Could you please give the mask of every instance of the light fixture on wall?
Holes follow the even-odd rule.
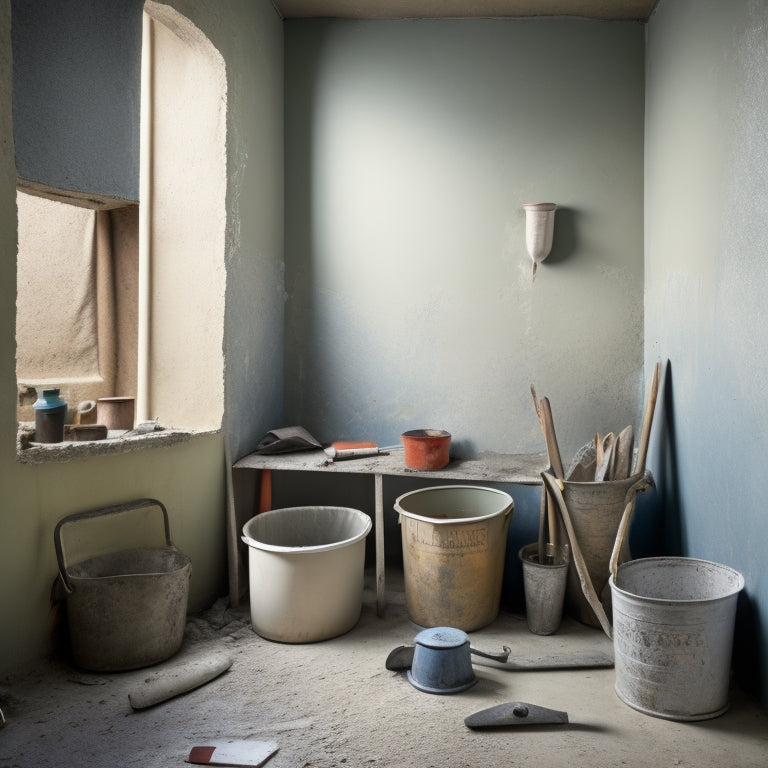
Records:
[[[546,259],[551,250],[553,237],[554,216],[556,208],[556,203],[533,203],[523,205],[526,215],[526,244],[528,252],[533,262],[532,273],[534,278],[538,264]]]

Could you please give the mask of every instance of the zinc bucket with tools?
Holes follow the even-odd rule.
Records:
[[[565,598],[565,610],[567,614],[590,626],[602,626],[610,638],[611,633],[601,601],[604,592],[607,588],[612,557],[626,561],[630,557],[626,541],[626,536],[635,505],[637,493],[645,490],[653,484],[650,472],[642,472],[622,480],[594,482],[557,481],[550,473],[542,473],[543,484],[557,504],[565,530],[560,533],[570,543],[571,553]]]
[[[699,559],[676,557],[642,558],[622,564],[610,579],[612,597],[616,693],[626,704],[644,713],[666,719],[692,721],[716,717],[727,709],[735,615],[738,595],[744,585],[743,575],[728,566]]]
[[[490,624],[498,616],[504,568],[508,529],[514,506],[512,497],[498,489],[456,485],[425,488],[404,494],[396,499],[394,507],[399,514],[401,526],[406,603],[407,612],[411,620],[423,627],[448,626],[468,632]]]
[[[67,621],[74,663],[79,667],[94,671],[119,671],[143,668],[167,659],[179,650],[184,634],[191,567],[189,558],[177,549],[171,541],[167,510],[159,500],[142,499],[71,515],[59,521],[54,532],[54,542],[60,572],[54,589],[55,597],[66,600]],[[100,555],[72,564],[66,562],[61,537],[63,528],[76,522],[143,509],[156,506],[162,512],[166,546],[154,548],[142,547],[122,550]]]

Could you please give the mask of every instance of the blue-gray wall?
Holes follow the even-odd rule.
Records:
[[[143,0],[12,0],[13,87],[13,109],[16,168],[18,176],[25,180],[69,191],[136,201],[139,187],[139,137],[140,73]]]
[[[768,701],[768,569],[765,564],[768,545],[764,473],[768,457],[768,347],[765,342],[768,315],[766,311],[768,224],[768,3],[750,0],[662,0],[648,25],[647,56],[645,238],[646,257],[645,356],[647,368],[658,358],[669,359],[663,399],[664,430],[660,430],[650,457],[664,493],[666,547],[670,552],[722,562],[742,571],[747,583],[739,605],[735,660],[739,681]]]
[[[544,449],[528,387],[550,397],[566,462],[596,432],[618,431],[637,420],[642,398],[643,47],[645,25],[633,22],[595,22],[573,19],[500,20],[474,19],[406,21],[292,20],[285,22],[286,80],[286,413],[322,440],[367,438],[395,444],[403,430],[432,427],[451,431],[456,454],[482,450],[534,453]],[[553,252],[533,280],[525,243],[523,203],[557,202]]]
[[[321,440],[369,438],[391,445],[406,428],[439,427],[453,432],[452,454],[467,455],[476,450],[538,452],[544,449],[530,394],[530,384],[551,398],[565,461],[591,436],[638,423],[642,394],[642,219],[644,24],[575,20],[485,20],[399,21],[290,20],[285,23],[286,293],[285,390],[287,421],[302,424]],[[343,503],[373,512],[373,479],[350,477],[343,483],[306,476],[275,477],[275,504]],[[539,489],[502,485],[516,500],[509,536],[504,605],[520,609],[522,598],[517,548],[537,538]],[[523,203],[556,201],[554,250],[533,281],[525,243]],[[392,505],[397,494],[434,482],[387,477],[384,498],[388,560],[400,555],[400,535]]]

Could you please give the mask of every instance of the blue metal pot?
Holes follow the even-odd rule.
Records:
[[[408,680],[413,686],[422,691],[435,694],[451,694],[465,690],[478,681],[473,672],[469,639],[464,631],[448,627],[436,627],[424,630],[415,637],[415,645],[412,665],[407,674]]]

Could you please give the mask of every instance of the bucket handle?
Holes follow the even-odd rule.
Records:
[[[568,510],[560,486],[561,481],[557,480],[547,472],[542,472],[541,476],[547,492],[551,494],[558,506],[571,544],[571,549],[577,573],[583,593],[608,638],[612,640],[612,627],[601,602],[597,595],[579,546]],[[628,488],[624,498],[625,507],[615,541],[611,559],[611,572],[615,568],[623,541],[626,534],[635,504],[637,492],[644,490],[652,485],[651,473],[647,471],[635,483]]]
[[[54,543],[59,569],[59,576],[64,589],[67,594],[71,594],[73,590],[68,578],[61,541],[61,530],[64,525],[78,521],[116,514],[150,506],[158,506],[163,513],[165,541],[167,546],[173,546],[170,535],[169,517],[165,506],[158,499],[146,498],[126,502],[73,514],[65,517],[58,522],[54,531]]]

